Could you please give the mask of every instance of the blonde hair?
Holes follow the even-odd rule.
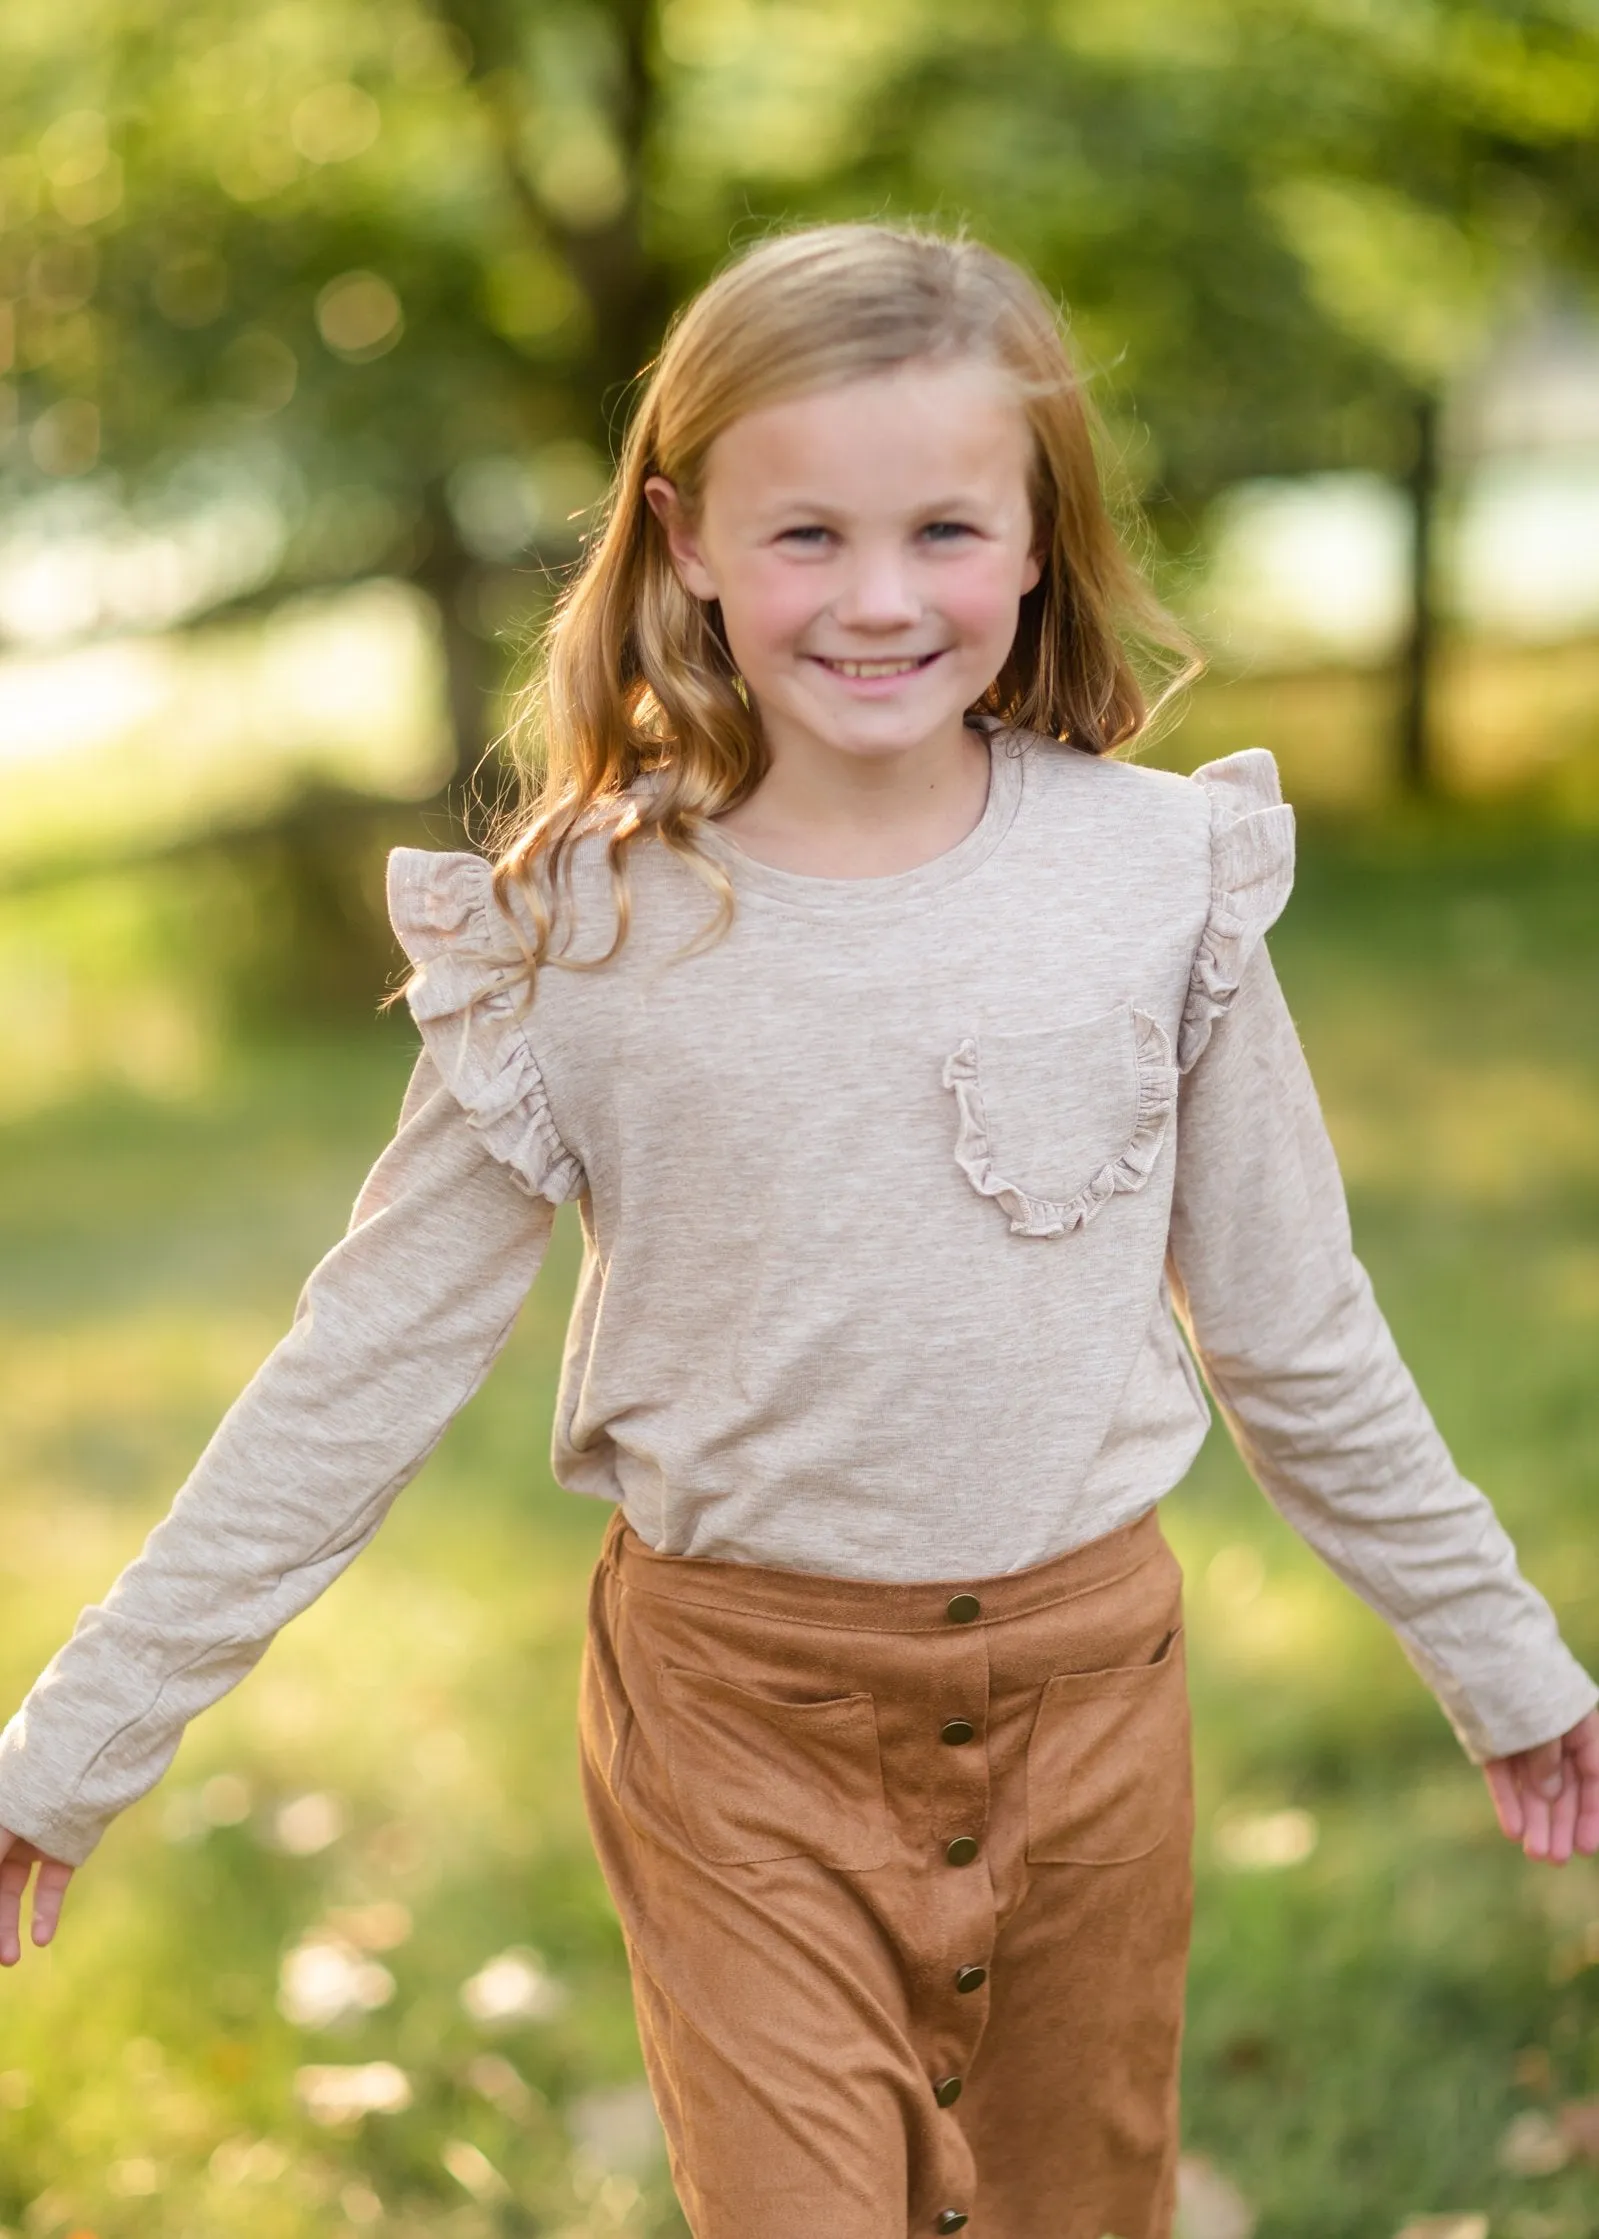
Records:
[[[1102,755],[1135,739],[1153,712],[1127,650],[1132,641],[1162,669],[1155,707],[1198,671],[1194,646],[1141,579],[1121,546],[1100,485],[1093,418],[1053,304],[1018,266],[975,241],[879,224],[832,224],[769,238],[733,261],[678,313],[642,390],[598,529],[546,632],[538,672],[515,706],[509,739],[524,775],[524,807],[512,820],[493,878],[502,905],[518,889],[538,929],[527,962],[574,961],[552,947],[573,842],[586,832],[606,833],[616,930],[598,965],[616,954],[631,921],[627,855],[650,835],[684,858],[718,896],[711,939],[731,920],[733,894],[725,873],[699,843],[706,822],[748,797],[766,772],[768,754],[722,630],[720,612],[684,589],[644,490],[650,476],[667,477],[692,519],[713,440],[741,414],[780,400],[921,361],[982,360],[1008,376],[1035,438],[1031,493],[1042,580],[1022,600],[1016,637],[1002,669],[971,713]]]

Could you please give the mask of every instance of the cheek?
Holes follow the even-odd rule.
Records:
[[[977,641],[1003,639],[1007,646],[1015,630],[1020,599],[1029,586],[1027,565],[1011,553],[981,552],[959,569],[951,570],[938,603],[962,637]]]
[[[758,658],[763,651],[775,653],[790,645],[812,620],[820,603],[816,589],[790,570],[756,563],[731,573],[722,602],[723,624],[735,656],[748,661]]]

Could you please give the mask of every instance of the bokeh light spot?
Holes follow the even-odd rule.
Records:
[[[372,96],[354,84],[341,81],[323,85],[307,95],[295,106],[290,119],[290,138],[296,150],[310,162],[320,166],[349,160],[371,148],[381,132],[381,111]]]
[[[337,355],[359,363],[382,354],[397,344],[404,326],[400,298],[390,283],[375,273],[356,270],[341,275],[326,284],[316,298],[316,322],[325,345]]]

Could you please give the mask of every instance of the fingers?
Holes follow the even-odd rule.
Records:
[[[1522,1850],[1529,1859],[1542,1861],[1550,1855],[1552,1805],[1541,1784],[1528,1778],[1524,1768],[1517,1767],[1523,1818]]]
[[[31,1870],[32,1855],[25,1845],[12,1844],[0,1862],[0,1965],[11,1966],[17,1963],[21,1953],[19,1927],[22,1896]]]
[[[1525,1831],[1520,1789],[1511,1760],[1502,1758],[1489,1761],[1482,1767],[1501,1833],[1510,1841],[1519,1843]]]
[[[1560,1795],[1550,1805],[1550,1838],[1547,1856],[1550,1863],[1560,1866],[1567,1864],[1573,1853],[1575,1831],[1579,1805],[1579,1785],[1574,1768],[1568,1768]]]
[[[60,1861],[44,1857],[40,1863],[34,1891],[31,1922],[31,1935],[35,1946],[44,1947],[53,1939],[74,1868]]]
[[[1591,1856],[1599,1851],[1599,1762],[1588,1763],[1580,1753],[1571,1760],[1570,1771],[1577,1790],[1577,1806],[1574,1833],[1575,1848],[1583,1855]]]
[[[1589,1713],[1560,1738],[1487,1767],[1501,1826],[1514,1840],[1510,1822],[1516,1815],[1503,1808],[1503,1774],[1509,1774],[1518,1795],[1521,1845],[1529,1858],[1563,1866],[1575,1854],[1593,1855],[1599,1851],[1599,1712]]]
[[[1590,1852],[1599,1847],[1599,1712],[1591,1713],[1570,1730],[1564,1738],[1568,1772],[1575,1775],[1580,1793],[1577,1840],[1579,1849]]]
[[[1592,1856],[1599,1849],[1599,1713],[1590,1713],[1564,1736],[1566,1778],[1574,1792],[1573,1849],[1579,1853]]]
[[[1551,1741],[1519,1753],[1514,1762],[1518,1765],[1523,1791],[1538,1794],[1552,1804],[1564,1788],[1565,1758],[1564,1737],[1557,1737]]]
[[[1486,1762],[1483,1769],[1501,1831],[1510,1840],[1518,1842],[1529,1859],[1563,1865],[1576,1853],[1599,1854],[1599,1713],[1591,1712],[1563,1735],[1532,1749]]]
[[[32,1906],[31,1939],[40,1948],[52,1942],[74,1867],[46,1856],[31,1845],[9,1837],[0,1854],[0,1966],[14,1966],[21,1957],[21,1910],[30,1875],[38,1865]]]

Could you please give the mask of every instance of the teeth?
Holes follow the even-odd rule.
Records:
[[[826,664],[845,676],[856,678],[875,678],[908,673],[922,665],[919,658],[883,660],[831,660]]]

